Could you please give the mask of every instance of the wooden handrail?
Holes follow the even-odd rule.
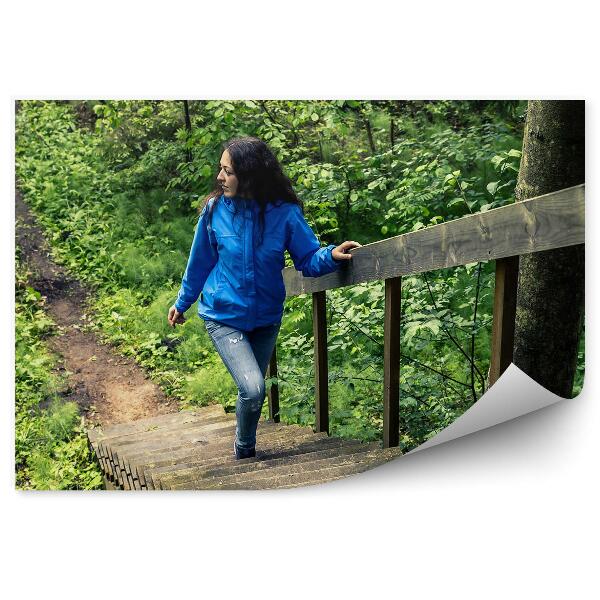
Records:
[[[291,266],[282,270],[287,297],[367,282],[490,260],[584,243],[584,184],[534,198],[457,219],[351,249],[352,257],[351,264],[344,263],[338,271],[316,278],[305,277]]]
[[[305,277],[291,266],[282,271],[287,296],[313,293],[313,330],[315,342],[315,375],[316,431],[328,431],[327,335],[325,314],[326,290],[376,280],[385,279],[384,372],[384,447],[397,446],[399,441],[400,294],[402,276],[483,261],[496,260],[496,277],[493,315],[491,359],[489,381],[493,384],[512,361],[519,255],[585,243],[584,202],[585,184],[555,192],[443,223],[362,246],[352,250],[352,259],[336,272],[316,278]],[[274,351],[269,372],[276,372],[276,360]],[[269,399],[276,397],[278,410],[278,394],[276,390],[269,392]],[[274,418],[274,402],[269,402],[270,417]]]

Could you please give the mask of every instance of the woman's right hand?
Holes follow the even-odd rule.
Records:
[[[177,324],[184,324],[185,320],[184,314],[179,312],[174,305],[169,309],[168,316],[168,321],[170,326],[173,327]]]

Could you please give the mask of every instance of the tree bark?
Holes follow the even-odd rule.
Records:
[[[522,370],[548,390],[562,397],[571,397],[577,362],[579,336],[582,328],[584,309],[584,245],[522,255],[520,259],[515,326],[514,363]],[[516,191],[516,200],[520,201],[585,182],[585,101],[529,101],[523,143],[523,149]]]

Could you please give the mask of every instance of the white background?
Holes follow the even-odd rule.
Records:
[[[596,22],[583,1],[529,6],[522,2],[427,2],[418,6],[380,2],[212,2],[104,2],[21,2],[2,8],[2,170],[3,344],[2,530],[2,590],[25,598],[58,594],[63,598],[158,597],[318,598],[327,597],[576,598],[598,597],[598,444],[600,422],[595,295],[598,225],[595,193],[597,120],[597,39]],[[13,490],[14,240],[13,100],[21,98],[251,98],[506,98],[587,99],[587,365],[585,390],[579,397],[338,483],[290,491],[214,493],[22,493]]]

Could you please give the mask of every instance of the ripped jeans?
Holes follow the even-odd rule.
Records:
[[[265,377],[267,368],[275,346],[281,323],[256,328],[251,331],[243,331],[217,321],[205,319],[205,326],[214,346],[238,387],[238,395],[236,403],[236,443],[238,448],[249,449],[254,448],[256,443],[256,431],[265,397]]]

